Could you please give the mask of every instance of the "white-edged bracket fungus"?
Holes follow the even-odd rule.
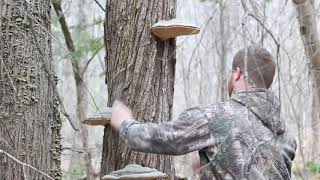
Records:
[[[100,125],[104,126],[109,125],[111,120],[112,108],[110,107],[104,107],[96,113],[94,114],[88,115],[82,122],[83,124],[90,125]]]
[[[147,167],[143,167],[139,165],[135,164],[129,164],[124,168],[110,173],[110,174],[103,176],[102,180],[155,180],[160,178],[164,179],[168,179],[168,175],[158,171],[159,170],[149,168]]]
[[[197,34],[200,32],[200,28],[192,24],[186,23],[176,19],[173,19],[169,20],[161,20],[157,23],[155,24],[151,27],[151,31],[155,36],[159,37],[161,41],[164,41],[168,39],[178,37],[176,36],[189,35]]]

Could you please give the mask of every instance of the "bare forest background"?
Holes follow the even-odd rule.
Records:
[[[226,82],[231,69],[231,63],[235,52],[244,47],[253,44],[258,44],[264,46],[274,55],[277,65],[276,76],[272,87],[281,101],[281,118],[286,121],[288,130],[298,141],[297,155],[293,165],[293,179],[320,179],[320,154],[319,137],[320,127],[319,106],[315,106],[314,99],[317,99],[313,90],[319,69],[314,67],[319,52],[312,53],[312,48],[307,49],[314,44],[320,45],[318,36],[320,8],[320,1],[282,0],[177,0],[176,11],[176,18],[197,25],[201,30],[198,35],[177,37],[176,42],[176,68],[173,104],[173,120],[185,109],[199,105],[208,104],[227,99]],[[99,178],[103,144],[104,126],[85,126],[80,123],[85,116],[96,112],[107,104],[108,98],[108,91],[105,82],[105,71],[104,21],[106,14],[106,0],[52,0],[51,7],[51,24],[53,68],[58,82],[57,89],[63,105],[63,113],[68,114],[79,131],[75,131],[65,116],[61,115],[62,120],[61,137],[62,150],[61,161],[62,179],[71,180],[84,178],[93,179]],[[196,179],[191,169],[191,154],[183,156],[174,157],[176,176]],[[303,25],[313,27],[310,36],[303,36]],[[304,18],[306,14],[315,18],[307,24]]]

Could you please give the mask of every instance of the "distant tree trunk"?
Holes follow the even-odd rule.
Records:
[[[219,35],[215,41],[217,50],[217,54],[219,55],[218,64],[219,73],[218,75],[217,96],[217,100],[220,101],[225,101],[227,98],[227,82],[226,71],[226,67],[227,57],[226,59],[227,53],[227,45],[229,37],[228,36],[228,24],[229,26],[228,18],[226,18],[225,12],[226,10],[225,3],[221,3],[219,6],[220,13],[219,20]]]
[[[56,179],[61,179],[60,163],[61,149],[60,141],[61,139],[60,133],[61,123],[56,96],[56,84],[54,80],[53,73],[50,28],[51,24],[50,19],[50,1],[42,0],[28,2],[24,0],[6,1],[1,0],[0,5],[0,114],[0,149],[4,150],[20,160],[46,173]],[[0,154],[0,179],[4,180],[37,179],[45,179],[41,174],[27,167],[23,170],[22,166]]]
[[[80,121],[84,119],[87,112],[88,97],[86,88],[86,84],[85,81],[78,76],[74,74],[74,76],[76,83],[76,95],[77,99],[76,110],[78,120]],[[82,142],[82,145],[85,153],[84,156],[86,171],[86,176],[87,180],[91,180],[97,177],[96,173],[94,171],[92,164],[92,154],[89,149],[88,128],[84,125],[80,123],[80,134]],[[83,68],[79,67],[79,72],[82,72]]]
[[[78,122],[82,121],[85,117],[87,113],[88,95],[86,87],[86,83],[84,75],[84,63],[83,59],[77,59],[73,56],[71,60],[72,63],[73,77],[75,81],[76,91],[76,114]],[[97,177],[97,174],[95,173],[91,163],[92,159],[92,154],[89,150],[88,143],[88,128],[79,122],[80,126],[80,137],[84,151],[84,158],[86,170],[86,179],[91,180]],[[56,13],[59,18],[59,22],[64,36],[67,47],[71,55],[75,55],[76,51],[72,37],[61,6],[61,1],[56,0],[52,2],[53,6]],[[79,13],[84,12],[83,6],[85,2],[82,0],[78,3]],[[78,23],[79,27],[86,22],[86,19],[83,15],[83,17],[79,14],[80,21]],[[79,154],[72,154],[71,161],[69,169],[74,161],[75,156]],[[72,146],[76,146],[77,142],[75,140]],[[73,137],[77,139],[78,137]]]
[[[295,3],[298,14],[298,18],[300,25],[300,33],[304,43],[306,53],[309,59],[311,67],[310,67],[312,90],[312,134],[313,138],[312,145],[312,159],[319,159],[318,155],[320,146],[319,137],[320,133],[320,121],[319,123],[320,117],[319,107],[320,97],[320,46],[319,35],[317,29],[317,25],[314,6],[314,0],[293,0],[294,4]]]
[[[79,122],[80,122],[84,119],[87,114],[88,104],[88,93],[86,88],[87,86],[87,82],[85,76],[84,67],[86,63],[85,59],[82,56],[82,58],[75,60],[77,61],[76,65],[76,69],[73,68],[73,72],[76,86],[76,94],[77,98],[76,113],[78,117]],[[92,180],[96,178],[97,176],[95,172],[94,171],[92,164],[92,154],[89,149],[88,128],[84,125],[80,123],[80,127],[81,131],[80,133],[82,141],[83,149],[85,150],[84,161],[85,159],[86,173],[86,179],[88,180]],[[84,13],[86,8],[86,0],[79,0],[78,5],[78,11],[77,13],[79,18],[78,21],[78,28],[81,29],[83,25],[85,25],[87,21],[87,17]]]
[[[168,40],[164,42],[160,42],[156,37],[152,35],[150,29],[153,24],[162,19],[170,19],[175,17],[176,0],[155,1],[133,0],[107,0],[106,18],[105,25],[106,63],[106,82],[108,86],[108,105],[111,106],[115,98],[119,98],[128,104],[132,108],[136,118],[144,122],[152,122],[169,121],[172,117],[172,110],[174,86],[175,64],[175,49],[176,47],[174,39]],[[169,175],[172,180],[174,176],[174,167],[172,157],[160,155],[139,153],[129,150],[124,142],[119,139],[118,133],[112,130],[110,126],[105,127],[102,157],[101,172],[101,176],[115,170],[122,168],[129,163],[136,163],[141,165],[155,168]]]

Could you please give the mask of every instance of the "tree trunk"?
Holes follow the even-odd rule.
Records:
[[[87,113],[88,105],[88,93],[86,87],[87,82],[85,78],[84,65],[85,64],[86,64],[85,58],[82,57],[78,60],[76,68],[77,72],[76,73],[75,68],[73,72],[76,86],[76,90],[77,102],[76,112],[79,122],[81,122],[85,117]],[[85,152],[84,157],[84,161],[86,169],[86,179],[88,180],[92,180],[96,178],[92,164],[92,154],[89,149],[88,129],[86,125],[80,123],[80,132],[82,143],[83,148]],[[86,4],[85,0],[80,0],[78,3],[78,11],[77,13],[79,18],[78,21],[77,25],[80,30],[82,26],[86,24],[87,20],[87,18],[85,14]]]
[[[0,7],[0,91],[0,149],[9,153],[19,160],[35,167],[56,179],[61,179],[60,162],[61,151],[60,136],[61,120],[59,114],[56,96],[56,83],[53,74],[50,28],[50,1],[44,0],[33,1],[29,3],[24,0],[1,0]],[[44,179],[43,175],[27,167],[23,169],[21,165],[0,154],[0,177],[5,180],[22,179]]]
[[[227,57],[226,59],[227,53],[227,45],[229,38],[230,33],[228,31],[230,27],[229,26],[229,20],[226,7],[226,2],[219,4],[219,9],[220,13],[219,18],[219,34],[220,36],[215,41],[217,49],[217,53],[219,57],[218,61],[218,66],[219,72],[217,90],[217,101],[225,101],[227,98],[227,80],[226,67]]]
[[[118,98],[125,102],[133,109],[134,115],[137,119],[143,122],[158,122],[171,120],[172,116],[172,110],[174,86],[175,64],[175,40],[173,39],[162,42],[152,35],[150,29],[153,24],[163,19],[170,19],[175,17],[176,0],[155,1],[133,0],[107,0],[106,18],[105,25],[106,63],[107,70],[106,75],[106,82],[108,86],[108,105],[111,106],[114,100]],[[172,157],[160,155],[139,153],[129,150],[124,142],[119,139],[118,133],[107,126],[104,131],[104,137],[101,170],[101,175],[107,174],[112,171],[122,168],[129,163],[136,163],[145,166],[155,168],[169,175],[172,180],[174,176],[174,169]]]
[[[319,138],[320,126],[319,120],[320,120],[319,104],[320,100],[320,43],[317,28],[316,18],[315,14],[316,12],[314,8],[314,0],[293,0],[294,4],[295,3],[298,14],[298,18],[300,26],[300,32],[302,39],[304,43],[306,53],[309,59],[311,67],[310,67],[312,90],[312,138],[313,136],[312,145],[312,160],[319,159],[318,154],[320,146]]]
[[[84,69],[84,65],[85,63],[83,59],[76,59],[76,57],[72,57],[71,61],[72,63],[73,77],[75,81],[76,91],[76,115],[79,123],[85,118],[87,113],[88,95],[86,85],[86,81],[84,75],[85,74]],[[97,175],[94,171],[92,164],[92,154],[89,149],[88,144],[88,128],[84,125],[80,123],[80,139],[82,143],[82,146],[84,150],[84,164],[86,168],[86,178],[89,180],[95,179]],[[65,40],[68,50],[72,56],[76,53],[75,46],[65,17],[62,8],[61,1],[52,1],[53,6],[56,13],[59,18],[59,22],[61,26],[61,29],[64,35]],[[85,25],[86,20],[85,16],[81,16],[80,13],[84,11],[85,2],[82,0],[78,3],[78,14],[80,18],[78,23],[79,29],[84,23]],[[73,160],[77,158],[78,154],[72,153],[71,160],[70,164],[69,169],[70,170],[74,162]],[[74,136],[75,140],[72,145],[74,149],[76,147],[77,141],[79,137],[75,137]]]
[[[76,93],[77,99],[76,112],[79,122],[84,119],[87,112],[87,111],[88,105],[87,107],[88,102],[86,86],[84,79],[79,79],[79,77],[75,75],[74,75],[76,83]],[[97,176],[95,172],[94,171],[92,164],[92,153],[90,152],[88,142],[89,144],[88,133],[88,129],[85,125],[80,123],[80,134],[83,148],[85,153],[84,156],[84,162],[86,169],[86,179],[88,180],[92,180],[96,178]],[[82,67],[78,69],[82,70]],[[81,72],[83,71],[78,71]]]

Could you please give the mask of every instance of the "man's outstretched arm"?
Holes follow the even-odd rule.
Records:
[[[208,122],[204,113],[198,108],[189,109],[180,114],[180,115],[176,121],[164,122],[158,124],[150,123],[140,123],[134,119],[130,109],[120,102],[115,102],[113,107],[111,125],[116,129],[120,131],[120,135],[126,140],[130,148],[134,150],[143,152],[173,155],[179,155],[201,149],[205,147],[213,145],[214,141],[210,134]]]

